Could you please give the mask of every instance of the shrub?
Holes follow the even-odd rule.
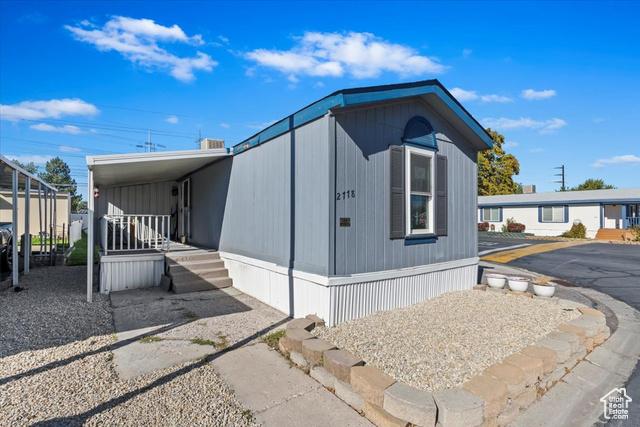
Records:
[[[571,229],[561,235],[561,237],[573,238],[577,238],[582,239],[586,238],[586,227],[581,223],[577,223],[572,226]]]
[[[509,223],[507,226],[507,231],[513,233],[520,233],[524,232],[526,227],[524,224],[513,222],[514,223]]]
[[[484,231],[488,231],[489,229],[489,223],[487,222],[481,222],[479,223],[478,224],[478,231],[482,232]]]
[[[501,231],[507,233],[505,232],[509,232],[509,228],[508,230],[509,225],[514,224],[515,222],[514,218],[510,218],[506,220],[505,224],[502,225]]]

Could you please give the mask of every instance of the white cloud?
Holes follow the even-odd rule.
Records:
[[[480,99],[484,102],[493,102],[504,103],[511,102],[514,100],[508,97],[494,94],[490,94],[492,95],[481,95]]]
[[[219,41],[220,40],[224,43],[229,44],[229,39],[227,37],[220,35],[218,37]]]
[[[12,160],[16,160],[23,164],[26,164],[32,162],[37,165],[43,165],[53,158],[49,155],[20,155],[18,156],[9,156]]]
[[[170,115],[165,121],[172,124],[177,124],[179,121],[178,117],[174,115]]]
[[[470,49],[463,49],[462,52],[463,57],[467,58],[468,57],[472,54],[473,51]]]
[[[522,98],[529,100],[541,100],[550,98],[556,95],[556,90],[546,90],[536,91],[532,89],[526,89],[528,90],[523,90],[521,94]]]
[[[220,125],[221,127],[226,129],[230,128],[230,125],[227,123],[220,123]]]
[[[195,57],[181,57],[173,54],[158,45],[158,42],[173,43],[180,43],[197,46],[204,44],[201,34],[188,37],[178,25],[167,27],[157,24],[153,20],[145,19],[136,19],[118,16],[114,16],[101,28],[81,23],[77,27],[66,25],[65,28],[70,31],[77,40],[94,45],[100,51],[116,51],[133,63],[152,71],[157,70],[167,72],[176,79],[184,82],[195,81],[194,70],[211,71],[218,63],[207,54],[197,51]]]
[[[543,148],[535,148],[530,150],[531,153],[541,153],[545,151]]]
[[[276,120],[271,120],[273,121],[269,121],[257,124],[249,124],[245,126],[248,128],[253,129],[262,130],[268,127],[277,122]]]
[[[567,125],[566,121],[558,118],[554,118],[543,121],[537,121],[530,118],[508,119],[510,118],[485,118],[481,120],[484,126],[504,131],[504,130],[525,129],[539,129],[541,134],[547,134],[552,133],[561,128]]]
[[[321,81],[316,82],[313,86],[315,88],[321,88],[325,86],[325,84]]]
[[[29,128],[34,130],[48,132],[64,133],[73,134],[78,134],[84,132],[80,128],[71,125],[57,126],[52,125],[44,123],[40,123],[38,124],[29,126]]]
[[[450,92],[457,100],[462,102],[465,101],[477,100],[479,97],[479,95],[477,95],[476,91],[469,91],[456,87],[455,87],[450,90]]]
[[[593,118],[593,123],[598,124],[602,123],[606,120],[603,118],[595,117],[597,118]]]
[[[304,75],[320,77],[339,77],[346,75],[358,79],[378,77],[382,72],[392,72],[404,77],[443,73],[448,68],[439,63],[438,59],[419,55],[415,49],[403,45],[390,43],[370,33],[349,32],[344,34],[330,33],[306,32],[298,41],[297,45],[288,51],[259,49],[246,53],[245,57],[265,67],[273,68],[289,75]]]
[[[78,152],[82,151],[81,148],[71,146],[63,145],[59,147],[59,150],[65,152]]]
[[[11,121],[56,118],[66,116],[95,116],[100,112],[95,106],[80,99],[66,99],[54,99],[46,101],[24,101],[16,104],[4,105],[0,105],[0,119]]]
[[[462,102],[467,101],[471,101],[480,99],[483,102],[495,102],[504,103],[513,101],[511,98],[494,94],[486,95],[480,95],[475,91],[469,91],[456,87],[450,90],[450,92],[457,100]]]
[[[633,155],[629,154],[629,155],[616,156],[606,159],[599,159],[590,166],[600,168],[604,167],[609,164],[623,164],[640,165],[640,157]]]
[[[510,141],[506,141],[502,146],[503,150],[505,148],[514,148],[519,146],[519,144],[518,142]]]

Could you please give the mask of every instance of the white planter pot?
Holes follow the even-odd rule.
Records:
[[[510,290],[516,292],[526,292],[529,286],[529,280],[528,278],[520,277],[509,277],[508,281]]]
[[[533,283],[533,288],[535,295],[545,297],[551,297],[553,296],[555,292],[556,286],[555,284],[551,284],[543,285]]]
[[[507,280],[507,276],[491,273],[486,275],[487,281],[488,286],[494,288],[503,288]]]

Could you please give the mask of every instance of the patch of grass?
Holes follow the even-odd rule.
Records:
[[[164,339],[160,337],[156,336],[147,336],[140,339],[139,342],[144,343],[149,343],[163,341]]]
[[[278,348],[278,343],[281,337],[284,337],[286,333],[286,330],[282,329],[283,330],[276,331],[262,337],[261,340],[265,343],[270,347],[277,350]]]
[[[198,321],[200,322],[196,322],[196,325],[201,326],[206,326],[207,324],[207,323],[203,321]]]
[[[75,243],[67,261],[66,265],[73,266],[82,265],[86,265],[87,261],[87,236],[84,232],[82,238]],[[94,262],[97,263],[99,259],[98,246],[94,246]]]
[[[185,318],[192,319],[197,319],[198,317],[199,316],[195,313],[191,311],[187,311],[183,313],[182,313]]]
[[[199,345],[209,345],[215,347],[217,347],[217,343],[213,341],[209,340],[208,340],[197,338],[189,340],[191,343]]]
[[[247,409],[242,411],[242,416],[249,421],[253,420],[253,415],[251,411]]]
[[[226,336],[221,334],[218,334],[218,338],[220,341],[221,342],[217,343],[216,347],[221,350],[226,349],[228,346],[228,341]]]
[[[172,301],[171,303],[172,305],[176,305],[180,303],[177,301]]]

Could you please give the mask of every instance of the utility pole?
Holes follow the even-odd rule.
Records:
[[[137,148],[141,148],[144,149],[144,152],[156,152],[159,146],[161,148],[166,148],[166,146],[161,144],[152,143],[151,141],[151,137],[150,130],[148,132],[148,138],[147,142],[144,143],[144,145],[136,145]]]
[[[199,150],[201,146],[202,137],[201,134],[201,130],[199,130],[199,134],[198,139],[194,142],[198,145],[197,146]]]
[[[556,176],[561,176],[561,180],[559,181],[553,181],[556,183],[561,183],[562,185],[560,191],[566,191],[565,184],[565,166],[563,165],[559,167],[555,167],[555,169],[561,169],[561,173],[553,175]]]

